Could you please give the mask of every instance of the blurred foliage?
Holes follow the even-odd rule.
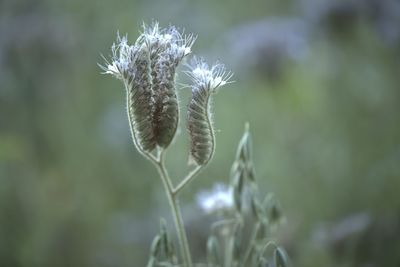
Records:
[[[192,1],[178,0],[156,1],[98,1],[2,0],[0,7],[0,266],[145,266],[152,237],[156,234],[159,215],[168,217],[168,208],[155,171],[135,150],[131,143],[125,111],[123,89],[117,81],[103,77],[96,63],[102,61],[100,54],[107,54],[118,30],[134,39],[142,22],[157,19],[163,26],[171,23],[201,36],[193,49],[211,60],[219,59],[234,71],[236,83],[217,94],[214,105],[217,147],[214,161],[182,196],[192,249],[198,257],[204,255],[209,218],[202,217],[194,203],[194,193],[219,181],[226,181],[244,122],[249,120],[254,136],[254,158],[263,191],[273,191],[280,200],[288,220],[279,236],[287,248],[295,266],[399,266],[400,232],[400,120],[400,3],[395,0],[324,1],[310,0]],[[170,165],[172,177],[180,177],[186,173],[188,144],[183,119],[181,133],[170,152]],[[342,220],[361,212],[369,218],[364,224],[350,223],[341,228]],[[188,94],[186,88],[180,91],[183,117]],[[180,79],[184,84],[188,80],[181,74]]]

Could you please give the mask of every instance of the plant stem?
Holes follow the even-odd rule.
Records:
[[[179,190],[197,174],[201,167],[198,167],[186,177],[188,181],[184,182],[180,188],[178,185],[178,190],[175,190],[170,178],[165,167],[165,149],[160,150],[157,156],[155,156],[151,153],[146,151],[142,148],[137,140],[134,129],[133,120],[129,111],[130,103],[129,95],[127,92],[127,111],[130,129],[134,145],[140,153],[147,159],[154,164],[160,176],[163,183],[164,187],[171,209],[174,220],[183,259],[184,267],[192,267],[191,255],[182,217],[181,212],[176,195]],[[126,89],[128,84],[125,84]]]
[[[173,195],[177,195],[194,177],[199,173],[204,165],[199,165],[201,166],[198,166],[194,169],[178,184],[173,191]]]
[[[152,160],[158,171],[164,186],[165,190],[171,209],[174,220],[177,233],[179,241],[181,252],[184,264],[185,267],[191,267],[192,265],[191,256],[188,242],[186,233],[184,227],[183,219],[181,213],[181,212],[176,195],[174,195],[174,191],[172,183],[166,170],[164,160],[165,150],[162,150],[159,157],[159,160],[154,161]]]
[[[261,223],[259,222],[257,222],[252,232],[252,235],[249,241],[248,247],[245,253],[243,260],[243,266],[246,266],[246,263],[250,257],[254,247],[254,243],[256,239],[261,226]]]

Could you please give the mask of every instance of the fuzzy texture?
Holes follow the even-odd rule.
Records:
[[[106,74],[110,74],[123,81],[127,95],[127,108],[130,125],[135,145],[141,150],[151,152],[156,146],[151,116],[152,112],[152,94],[149,57],[149,52],[146,46],[138,42],[133,45],[128,45],[126,36],[122,37],[118,36],[117,41],[112,47],[112,60],[111,65],[106,59],[106,66],[100,66]]]
[[[190,163],[194,162],[198,165],[204,165],[211,159],[215,145],[213,128],[211,121],[210,103],[211,93],[205,88],[201,87],[195,90],[192,90],[192,98],[188,107],[188,116],[187,120],[190,139]]]
[[[184,57],[190,53],[195,38],[191,35],[181,35],[174,26],[161,30],[156,22],[150,27],[144,25],[144,31],[133,45],[128,45],[126,36],[117,38],[117,42],[112,47],[112,60],[110,64],[106,59],[106,65],[101,67],[105,73],[110,74],[123,81],[127,92],[127,100],[128,114],[134,143],[140,151],[152,152],[157,146],[166,148],[172,141],[177,129],[179,118],[179,112],[178,101],[175,86],[175,73],[177,67]]]
[[[162,59],[158,62],[158,66],[162,71],[158,72],[157,79],[161,81],[154,86],[154,93],[155,109],[153,115],[153,122],[155,126],[155,134],[157,137],[157,144],[161,147],[166,147],[170,144],[174,137],[178,126],[179,118],[179,109],[177,96],[175,88],[175,82],[174,80],[176,67],[168,60]]]
[[[136,72],[131,83],[127,83],[127,101],[129,116],[133,123],[133,131],[139,146],[140,145],[144,151],[152,151],[156,146],[156,141],[153,127],[152,116],[152,96],[151,81],[149,57],[149,52],[146,46],[142,46],[139,50],[135,63],[136,67]]]
[[[153,87],[153,97],[154,103],[153,118],[154,132],[157,144],[161,147],[168,147],[175,135],[178,126],[179,118],[179,108],[175,85],[176,68],[185,56],[191,52],[191,47],[195,39],[192,35],[184,36],[178,32],[175,27],[171,27],[164,29],[159,29],[158,24],[155,24],[151,27],[147,28],[144,34],[145,41],[148,46],[150,51],[151,71]]]
[[[190,69],[187,73],[191,78],[193,82],[192,89],[192,96],[188,106],[187,119],[187,127],[190,139],[190,150],[189,163],[193,162],[198,165],[204,165],[208,163],[214,154],[215,146],[214,130],[212,123],[212,114],[210,109],[212,96],[220,86],[225,85],[231,77],[231,73],[225,71],[223,65],[217,64],[210,68],[202,59],[194,59]]]

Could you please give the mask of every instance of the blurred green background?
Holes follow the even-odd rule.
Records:
[[[400,267],[400,2],[395,0],[321,1],[314,0],[187,1],[183,0],[143,1],[46,0],[24,1],[2,0],[0,4],[0,266],[53,266],[145,266],[151,240],[156,233],[160,215],[169,219],[168,206],[156,170],[135,151],[130,138],[124,103],[125,95],[120,82],[100,73],[101,54],[108,55],[117,31],[129,34],[130,41],[135,41],[143,21],[149,23],[155,18],[164,26],[172,24],[199,35],[192,51],[212,61],[221,60],[235,73],[235,83],[223,88],[215,98],[213,110],[217,135],[217,148],[214,160],[180,198],[190,237],[191,246],[198,261],[204,253],[209,219],[196,206],[196,192],[210,188],[218,181],[228,182],[229,170],[245,122],[250,121],[253,138],[257,176],[263,192],[273,191],[281,203],[288,221],[277,235],[289,252],[294,266],[365,266]],[[181,89],[181,132],[169,153],[168,165],[174,179],[187,173],[188,143],[184,123],[185,108],[189,94],[188,89]],[[189,82],[181,74],[178,82]]]

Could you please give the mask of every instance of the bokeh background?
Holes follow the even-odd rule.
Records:
[[[276,192],[288,220],[276,236],[289,252],[294,266],[331,266],[400,267],[400,2],[395,0],[303,0],[197,1],[175,0],[154,1],[34,0],[1,0],[0,5],[0,267],[22,266],[61,267],[74,266],[145,266],[151,241],[157,230],[160,216],[166,217],[173,231],[166,200],[154,167],[138,154],[131,143],[124,103],[125,95],[120,82],[100,73],[101,54],[108,55],[118,31],[129,34],[130,41],[135,41],[143,21],[149,23],[155,18],[164,26],[172,24],[199,35],[193,50],[211,61],[222,60],[235,74],[235,83],[223,88],[215,98],[213,110],[217,135],[217,148],[214,160],[180,198],[195,258],[199,260],[204,253],[209,218],[200,211],[196,203],[196,192],[211,188],[217,182],[227,182],[236,147],[246,121],[250,122],[254,140],[254,155],[258,181],[262,192]],[[169,153],[168,166],[174,179],[187,173],[188,144],[184,116],[189,90],[179,89],[182,109],[181,132]],[[189,82],[184,75],[179,75],[179,83]]]

